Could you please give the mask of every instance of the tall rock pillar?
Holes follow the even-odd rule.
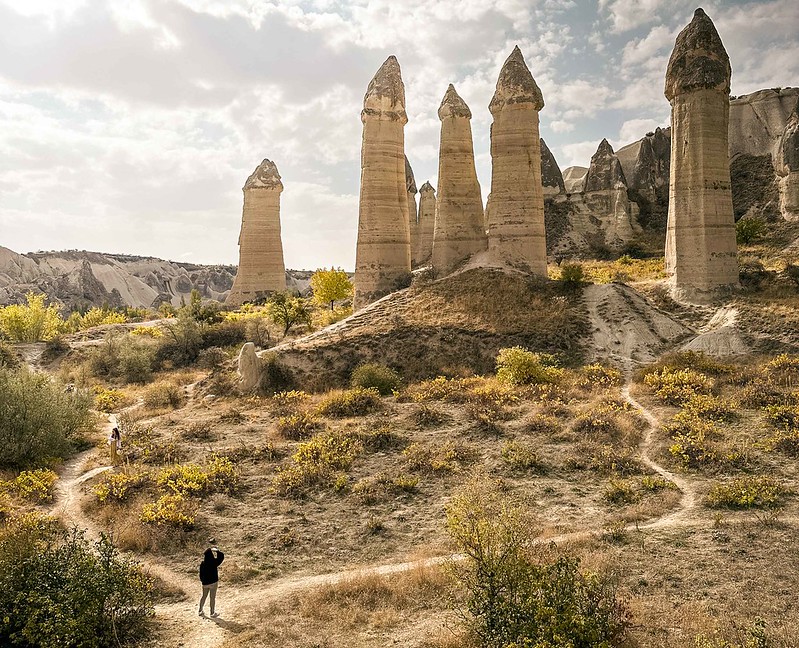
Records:
[[[281,236],[280,211],[280,197],[283,187],[275,162],[265,159],[248,178],[243,188],[244,199],[241,230],[239,238],[240,258],[237,273],[226,303],[235,306],[267,295],[271,292],[286,290],[286,278]]]
[[[665,83],[665,95],[672,107],[671,118],[670,196],[666,245],[666,271],[671,277],[672,292],[675,298],[696,301],[706,300],[719,290],[728,289],[738,284],[737,250],[731,190],[728,151],[729,100],[731,71],[728,55],[712,22],[702,9],[697,9],[691,22],[678,36],[668,64]]]
[[[410,237],[411,263],[411,267],[414,268],[418,266],[417,254],[419,247],[420,230],[418,220],[418,213],[416,197],[416,193],[418,193],[412,168],[406,155],[405,158],[405,167],[408,207],[408,217]]]
[[[441,123],[438,182],[434,233],[432,249],[432,265],[442,275],[452,271],[456,265],[470,256],[487,248],[482,197],[475,167],[472,133],[470,123],[471,111],[450,83],[437,113]]]
[[[544,106],[543,96],[525,63],[521,52],[517,46],[503,65],[489,109],[494,118],[491,130],[492,179],[490,197],[487,210],[488,232],[488,246],[493,255],[537,275],[546,276],[546,249],[539,127],[539,112]]]
[[[434,237],[434,231],[436,218],[437,200],[435,190],[427,180],[420,189],[419,214],[419,245],[417,255],[419,265],[422,266],[430,262],[433,249]]]
[[[368,86],[361,115],[363,128],[359,217],[356,257],[354,306],[356,310],[407,284],[410,280],[411,260],[408,197],[405,168],[404,143],[404,126],[407,122],[404,91],[400,67],[395,56],[390,56],[380,68]]]
[[[776,168],[779,179],[780,197],[780,206],[784,219],[791,221],[799,221],[799,101],[788,120],[779,147]]]

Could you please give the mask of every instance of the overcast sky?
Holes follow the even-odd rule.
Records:
[[[451,81],[471,108],[479,178],[485,195],[490,185],[489,104],[501,64],[517,43],[545,97],[540,130],[562,169],[575,164],[586,166],[603,136],[617,148],[668,122],[670,109],[663,95],[663,75],[677,32],[690,21],[697,0],[284,0],[0,0],[0,244],[19,252],[73,248],[137,254],[202,263],[237,263],[243,183],[262,158],[274,159],[283,177],[282,220],[285,258],[288,268],[354,267],[357,220],[362,97],[370,78],[390,53],[399,57],[407,101],[406,150],[419,186],[427,179],[436,184],[440,100]],[[732,93],[737,95],[768,87],[799,85],[799,1],[731,2],[713,1],[702,4],[717,26],[733,64]]]

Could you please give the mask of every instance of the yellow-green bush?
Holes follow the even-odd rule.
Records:
[[[685,415],[716,421],[728,421],[734,419],[735,413],[733,405],[729,402],[707,394],[695,394],[689,398],[682,408]]]
[[[158,486],[164,489],[184,496],[195,495],[204,495],[219,491],[234,491],[238,482],[238,473],[232,461],[226,457],[213,454],[204,467],[195,463],[186,464],[177,464],[163,468],[159,473],[156,479]]]
[[[185,530],[189,530],[194,527],[196,512],[196,503],[180,494],[174,494],[160,496],[155,502],[144,505],[139,519],[146,524],[174,527]]]
[[[140,489],[149,482],[150,477],[148,473],[144,472],[105,472],[99,482],[92,488],[99,502],[104,503],[111,501],[120,502],[127,500],[130,494],[135,491]]]
[[[660,370],[647,374],[644,379],[645,384],[651,388],[657,397],[666,403],[673,405],[683,405],[696,395],[705,394],[710,394],[713,387],[713,380],[706,375],[690,368],[676,369],[667,367]]]
[[[101,325],[116,324],[122,324],[127,322],[127,318],[124,314],[114,311],[97,307],[91,307],[81,318],[80,328],[85,329]]]
[[[781,505],[784,499],[789,492],[778,480],[767,476],[756,476],[749,475],[726,482],[716,483],[711,488],[704,501],[707,506],[714,508],[730,508],[737,509],[760,508],[773,508]]]
[[[795,386],[799,386],[799,356],[784,354],[780,354],[767,363],[763,368],[763,374],[774,380],[780,384],[788,387]]]
[[[418,442],[410,445],[402,452],[409,469],[422,472],[450,472],[458,470],[462,465],[472,462],[477,458],[477,452],[474,447],[462,444],[457,444],[451,440],[438,444]]]
[[[175,409],[179,408],[183,405],[185,397],[184,392],[182,388],[168,381],[161,381],[148,386],[144,393],[143,398],[144,405],[149,408],[155,409],[160,408],[170,408]]]
[[[394,370],[384,365],[376,363],[368,363],[359,366],[354,370],[351,376],[351,387],[358,388],[375,389],[382,395],[388,395],[399,389],[403,378]]]
[[[277,494],[294,496],[299,495],[307,488],[323,483],[335,483],[338,471],[345,471],[350,468],[355,457],[363,451],[363,444],[357,435],[338,431],[330,431],[315,436],[308,441],[300,444],[291,459],[291,465],[278,470],[271,487]]]
[[[677,489],[676,484],[660,476],[645,476],[641,478],[640,483],[641,489],[648,492],[655,493],[665,490],[673,490]]]
[[[618,369],[594,363],[582,367],[577,374],[577,384],[583,387],[599,387],[603,388],[620,385],[622,381],[621,373]]]
[[[303,391],[294,390],[275,393],[269,400],[269,407],[272,413],[277,416],[283,416],[297,413],[310,399],[310,395]]]
[[[27,303],[23,305],[14,304],[0,308],[0,334],[13,341],[24,342],[35,342],[51,340],[60,334],[64,323],[56,307],[52,305],[45,306],[46,295],[29,292],[26,296]]]
[[[526,472],[530,471],[534,472],[543,473],[545,469],[545,465],[538,456],[533,446],[515,440],[506,442],[502,447],[501,456],[504,462],[508,465],[510,469],[521,472]]]
[[[296,440],[306,438],[310,436],[325,425],[312,413],[308,412],[300,412],[291,415],[280,417],[276,423],[276,430],[279,435],[287,439]]]
[[[130,333],[135,336],[147,337],[155,339],[162,338],[164,334],[162,329],[156,326],[141,326],[133,329]]]
[[[38,469],[30,471],[22,471],[11,483],[13,490],[22,497],[28,500],[36,502],[44,502],[52,499],[54,485],[58,478],[56,473],[48,469]]]
[[[368,414],[376,410],[381,404],[379,392],[375,389],[357,387],[349,390],[334,392],[325,397],[319,404],[318,413],[324,416],[339,418],[359,416]]]
[[[95,389],[95,408],[101,412],[113,412],[129,401],[129,398],[120,390],[113,388],[104,388],[100,387]]]
[[[563,374],[562,370],[556,367],[554,358],[545,354],[534,353],[519,346],[500,349],[496,360],[497,368],[497,380],[513,385],[525,385],[541,383],[549,383],[557,381]]]
[[[372,504],[415,491],[420,478],[402,473],[394,474],[381,473],[370,478],[361,479],[352,486],[352,494],[366,504]]]
[[[611,479],[606,486],[603,497],[608,504],[628,504],[637,502],[641,497],[635,484],[632,480],[626,479]]]

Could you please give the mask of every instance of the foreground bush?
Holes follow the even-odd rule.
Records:
[[[537,354],[521,347],[501,348],[496,360],[497,370],[497,379],[510,385],[524,385],[555,382],[562,374],[561,370],[555,367],[554,358],[545,354]]]
[[[63,326],[63,321],[56,307],[52,305],[45,306],[45,295],[31,292],[26,295],[27,304],[23,305],[11,305],[0,308],[0,334],[13,341],[30,343],[49,340],[58,336]]]
[[[376,389],[356,387],[350,390],[332,393],[323,399],[318,405],[318,413],[324,416],[339,418],[361,416],[368,414],[376,410],[380,405],[380,395]]]
[[[148,387],[144,393],[143,400],[146,407],[154,409],[161,408],[170,408],[175,409],[179,408],[183,405],[185,397],[184,392],[182,388],[170,382],[162,381]]]
[[[714,484],[705,499],[706,505],[713,508],[730,508],[737,509],[760,508],[773,508],[781,504],[788,491],[779,482],[771,477],[763,476],[744,476],[727,482]]]
[[[70,646],[85,648],[101,648],[127,644],[146,635],[149,618],[153,616],[152,584],[135,563],[120,556],[106,536],[92,544],[77,530],[67,531],[60,529],[50,520],[28,515],[12,520],[0,533],[0,644],[7,646],[55,648]]]
[[[368,363],[357,367],[353,372],[351,378],[351,386],[363,388],[367,389],[372,388],[377,390],[382,396],[389,395],[400,388],[401,380],[401,376],[395,371],[387,366],[375,363]]]
[[[92,427],[93,421],[90,411],[91,397],[79,391],[66,393],[61,386],[50,381],[47,376],[32,373],[24,369],[14,370],[0,368],[0,467],[20,468],[45,465],[56,459],[65,457],[72,452],[81,435]]]
[[[579,559],[555,552],[554,548],[531,547],[533,523],[524,514],[525,507],[503,497],[498,486],[477,478],[455,496],[447,509],[448,531],[468,560],[453,567],[456,575],[466,589],[466,611],[471,619],[471,627],[484,646],[545,648],[560,646],[578,648],[598,647],[607,648],[620,645],[630,624],[628,611],[619,597],[616,586],[608,576],[581,570]]]
[[[645,384],[651,388],[657,397],[667,404],[676,405],[685,404],[697,395],[709,395],[713,387],[713,380],[706,375],[698,371],[688,368],[677,369],[666,367],[660,370],[646,375],[644,379]]]

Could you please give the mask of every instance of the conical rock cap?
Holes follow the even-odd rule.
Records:
[[[541,110],[544,106],[543,96],[524,60],[521,51],[517,45],[502,67],[497,83],[495,93],[489,105],[491,112],[502,109],[506,105],[518,103],[532,103],[534,110]]]
[[[442,120],[448,117],[463,117],[471,120],[472,114],[468,106],[465,102],[458,94],[453,85],[449,84],[448,88],[443,98],[438,111],[438,117]]]
[[[264,159],[256,168],[253,173],[249,176],[243,188],[244,190],[255,189],[276,189],[282,192],[283,188],[281,177],[275,163],[268,159]]]
[[[401,116],[406,121],[404,85],[401,76],[401,69],[396,57],[392,55],[387,58],[370,82],[364,97],[364,109],[362,114],[385,114]]]

